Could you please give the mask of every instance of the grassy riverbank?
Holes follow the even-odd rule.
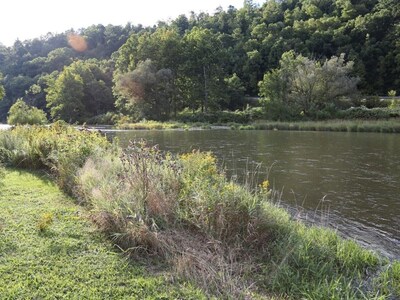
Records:
[[[117,129],[132,130],[163,130],[182,129],[186,130],[195,128],[200,129],[210,129],[212,125],[208,123],[203,123],[199,122],[193,123],[186,123],[171,121],[166,122],[152,121],[143,121],[135,123],[122,123],[117,125]]]
[[[371,132],[394,133],[400,133],[400,120],[396,119],[392,120],[342,120],[320,121],[296,122],[258,122],[248,126],[238,127],[238,129],[277,130],[309,131],[328,131],[351,132]]]
[[[4,164],[29,168],[40,168],[52,172],[60,186],[75,197],[84,207],[98,228],[135,259],[141,261],[151,259],[167,266],[177,285],[166,285],[167,298],[184,285],[187,295],[176,297],[191,298],[203,297],[198,291],[183,282],[189,282],[198,287],[209,297],[238,299],[242,298],[307,299],[385,299],[400,297],[400,262],[391,263],[351,241],[346,241],[330,230],[306,226],[300,222],[291,219],[287,212],[271,203],[273,194],[266,179],[256,191],[229,181],[217,167],[213,154],[195,152],[179,156],[163,153],[143,142],[132,143],[125,151],[111,145],[102,137],[93,132],[79,131],[57,124],[48,128],[38,127],[20,128],[0,133],[0,157]],[[47,200],[48,206],[37,204],[37,209],[43,209],[35,220],[28,219],[26,224],[39,233],[42,226],[46,232],[58,223],[64,214],[52,210],[53,203]],[[28,232],[28,236],[37,237],[21,225],[13,231]],[[64,225],[56,230],[57,235],[63,236]],[[54,260],[60,254],[54,252]],[[98,237],[95,232],[93,237],[96,241]],[[84,227],[92,228],[86,222]],[[16,190],[22,189],[21,184]]]
[[[219,127],[221,126],[235,130],[281,130],[304,131],[326,131],[349,132],[367,132],[390,133],[400,133],[400,120],[396,119],[390,120],[340,120],[318,121],[290,122],[259,121],[254,123],[247,124],[231,123],[217,123],[213,124],[205,123],[191,123],[169,122],[146,121],[137,123],[123,124],[118,125],[118,129],[143,130],[159,130],[182,129],[186,130],[195,128],[200,129],[211,129],[215,126]]]
[[[81,207],[74,205],[72,199],[64,195],[48,177],[42,174],[8,169],[1,186],[0,203],[0,299],[7,299],[150,299],[166,299],[177,298],[190,299],[206,298],[203,294],[188,283],[172,282],[168,279],[171,275],[149,271],[144,265],[128,260],[118,253],[109,241],[97,231],[88,218],[88,212]]]

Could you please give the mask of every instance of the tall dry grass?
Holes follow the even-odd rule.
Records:
[[[215,157],[208,153],[195,152],[178,157],[160,152],[156,147],[150,147],[142,141],[131,143],[129,147],[117,157],[99,153],[88,160],[78,174],[81,198],[86,200],[92,208],[95,222],[106,232],[112,234],[118,244],[135,256],[146,254],[160,256],[170,263],[180,276],[199,282],[206,290],[221,295],[242,295],[251,284],[246,284],[245,274],[250,273],[253,267],[250,254],[267,246],[270,237],[263,211],[264,196],[259,193],[252,193],[240,186],[228,181],[216,166]]]

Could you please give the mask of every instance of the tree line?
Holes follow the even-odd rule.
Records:
[[[245,96],[262,96],[264,105],[269,113],[285,117],[302,114],[312,116],[316,111],[340,109],[357,104],[349,96],[358,94],[381,95],[400,90],[400,3],[395,0],[269,0],[260,6],[246,0],[240,9],[231,6],[226,10],[219,8],[212,14],[192,12],[189,16],[181,15],[170,22],[160,22],[152,27],[132,26],[95,25],[75,31],[71,30],[61,34],[49,34],[33,40],[17,41],[10,47],[0,46],[0,70],[2,74],[0,94],[4,98],[0,105],[0,118],[5,119],[11,106],[19,99],[32,106],[42,109],[53,119],[61,119],[71,122],[84,122],[109,112],[124,115],[134,121],[143,118],[161,120],[172,118],[184,109],[203,112],[242,109],[246,106]],[[75,47],[70,37],[80,37],[85,48]]]

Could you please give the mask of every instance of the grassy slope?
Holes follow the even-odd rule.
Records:
[[[154,275],[146,273],[145,269],[128,261],[114,251],[111,243],[98,233],[86,218],[84,210],[73,204],[72,200],[63,195],[55,185],[44,177],[23,171],[7,170],[4,182],[0,190],[0,299],[58,299],[62,298],[73,299],[169,299],[173,298],[200,299],[205,298],[200,291],[183,282],[171,282],[165,274]],[[39,229],[40,222],[44,230]]]

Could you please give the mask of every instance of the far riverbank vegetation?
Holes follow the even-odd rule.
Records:
[[[351,131],[397,132],[399,116],[400,66],[398,40],[400,2],[396,0],[370,0],[348,1],[268,0],[259,5],[250,0],[246,0],[240,9],[230,6],[225,10],[218,7],[213,14],[193,12],[190,16],[182,15],[167,22],[160,22],[150,27],[128,24],[124,26],[105,25],[100,24],[56,34],[49,33],[39,38],[23,41],[18,40],[10,47],[0,46],[0,120],[13,124],[40,124],[62,120],[72,124],[113,124],[122,128],[155,127],[208,127],[216,124],[243,129],[305,129]],[[346,123],[339,126],[337,120],[353,120],[357,125]],[[328,123],[305,125],[309,121],[328,121]],[[162,125],[151,123],[140,125],[149,121],[167,123]],[[293,125],[285,123],[300,122]]]

